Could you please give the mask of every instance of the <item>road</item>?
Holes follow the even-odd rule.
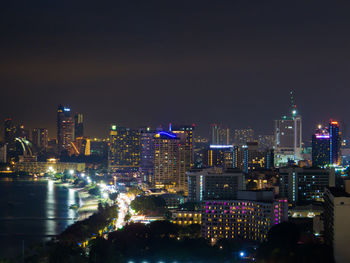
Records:
[[[134,197],[124,193],[121,193],[118,195],[117,202],[119,208],[118,213],[118,217],[115,226],[116,229],[119,229],[123,227],[127,222],[125,221],[125,217],[127,214],[128,213],[130,204]]]

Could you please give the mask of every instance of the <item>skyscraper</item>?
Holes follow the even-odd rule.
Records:
[[[84,131],[83,118],[83,114],[79,113],[76,113],[74,117],[75,123],[75,138],[82,137],[84,136]]]
[[[154,136],[156,135],[156,131],[151,129],[150,127],[140,128],[141,148],[141,157],[140,170],[142,178],[142,181],[150,185],[152,185],[152,184],[154,180],[153,174],[154,176]]]
[[[179,146],[180,138],[175,134],[170,132],[160,131],[155,135],[154,140],[154,180],[153,185],[157,188],[165,188],[170,190],[174,190],[178,187],[179,183]]]
[[[279,166],[281,164],[286,164],[290,160],[296,161],[301,160],[302,140],[302,119],[298,112],[295,104],[294,103],[294,96],[292,90],[290,93],[291,99],[290,114],[282,117],[281,119],[275,121],[275,130],[274,128],[275,136],[275,156],[276,166]]]
[[[35,128],[32,130],[31,139],[33,144],[37,149],[38,150],[47,150],[48,146],[48,130],[45,128]]]
[[[60,153],[64,150],[68,151],[71,146],[71,142],[75,141],[74,140],[74,130],[75,132],[74,120],[73,116],[72,116],[70,108],[60,105],[59,104],[57,111],[57,134],[58,148],[58,152]]]
[[[179,166],[179,170],[178,188],[186,193],[187,190],[187,179],[186,172],[192,168],[194,164],[193,159],[194,161],[193,144],[193,134],[195,126],[193,125],[176,125],[171,127],[171,131],[180,139],[179,144],[179,157],[178,162]]]
[[[339,127],[339,123],[336,121],[332,120],[329,125],[330,145],[330,164],[336,165],[340,165],[341,163],[341,156],[340,152],[341,142]]]
[[[323,167],[330,164],[330,147],[331,137],[329,133],[328,129],[319,127],[316,131],[316,133],[312,135],[312,165],[314,166]]]
[[[15,127],[11,118],[6,118],[4,122],[4,138],[6,143],[9,143],[14,141],[15,137],[16,127]]]
[[[109,170],[113,172],[117,172],[126,174],[130,174],[138,171],[140,167],[140,132],[137,130],[122,127],[112,124],[110,130],[110,138],[108,154],[108,166]]]

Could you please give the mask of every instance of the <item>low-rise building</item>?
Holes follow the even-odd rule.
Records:
[[[64,173],[65,171],[72,170],[76,171],[81,172],[85,170],[85,163],[74,163],[62,162],[58,162],[55,160],[50,160],[46,162],[20,162],[16,163],[14,167],[14,171],[19,172],[25,172],[31,175],[43,175],[47,173]]]
[[[182,226],[194,224],[201,224],[201,219],[202,215],[200,211],[185,211],[179,210],[172,213],[172,217],[171,222],[175,224],[182,225]]]

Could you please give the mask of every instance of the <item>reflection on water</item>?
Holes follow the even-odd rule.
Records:
[[[0,205],[0,257],[11,257],[15,255],[21,254],[23,239],[26,248],[33,244],[47,240],[63,231],[68,225],[72,224],[77,216],[75,210],[69,208],[70,205],[79,203],[77,192],[56,184],[52,181],[48,180],[39,180],[35,181],[30,179],[22,180],[24,179],[0,178],[0,190],[1,194]]]
[[[55,188],[54,181],[48,179],[47,186],[47,187],[46,208],[45,206],[46,217],[47,219],[51,218],[55,218],[55,207],[56,203],[55,196]],[[46,220],[45,224],[46,228],[46,234],[49,235],[55,235],[56,231],[55,226],[56,228],[56,222],[53,220]]]

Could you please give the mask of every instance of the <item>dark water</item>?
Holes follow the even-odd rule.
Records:
[[[46,241],[63,231],[66,227],[74,222],[77,216],[76,212],[68,207],[71,205],[79,203],[78,195],[75,191],[59,185],[54,184],[52,181],[44,180],[37,181],[29,179],[22,179],[0,178],[0,258],[15,258],[21,255],[23,246],[25,250],[34,244]]]

